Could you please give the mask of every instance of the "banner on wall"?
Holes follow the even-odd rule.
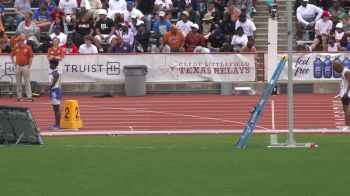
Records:
[[[344,62],[344,64],[348,64],[350,68],[349,53],[293,53],[292,63],[293,69],[293,80],[300,81],[316,81],[320,80],[325,81],[330,81],[339,80],[341,76],[338,72],[333,71],[332,66],[332,62],[333,60]],[[288,80],[288,65],[286,64],[280,76],[279,80],[285,81]],[[268,69],[268,78],[272,78],[271,77],[277,65],[271,65],[265,64]],[[280,59],[284,56],[289,56],[286,54],[278,54],[278,58]]]
[[[236,81],[255,81],[256,77],[254,54],[146,54],[116,55],[66,55],[59,65],[63,72],[62,81],[67,82],[124,82],[123,66],[128,65],[146,65],[148,69],[147,82],[175,82],[198,81],[211,81],[215,82]],[[31,79],[40,82],[48,82],[49,63],[45,55],[35,55],[31,71]],[[8,55],[0,55],[0,75],[14,75],[14,68]]]

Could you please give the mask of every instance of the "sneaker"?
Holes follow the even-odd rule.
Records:
[[[308,45],[305,45],[306,52],[307,51],[312,52],[312,48]]]
[[[60,130],[60,127],[57,125],[53,125],[48,127],[50,128],[48,129],[53,130]]]
[[[35,100],[32,98],[28,98],[27,101],[29,102],[33,102]]]
[[[19,102],[23,102],[23,98],[18,98],[17,101]]]

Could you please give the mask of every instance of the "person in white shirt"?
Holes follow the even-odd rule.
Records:
[[[335,40],[338,44],[339,42],[342,38],[344,34],[343,27],[343,25],[340,21],[338,24],[337,22],[335,33]]]
[[[177,29],[181,31],[183,34],[185,38],[187,34],[191,31],[191,27],[193,24],[192,22],[188,20],[189,14],[187,11],[183,11],[181,14],[181,20],[176,23],[176,25]]]
[[[296,13],[297,19],[296,28],[296,32],[297,40],[301,40],[302,36],[302,30],[305,29],[313,29],[315,25],[316,22],[321,18],[323,11],[322,9],[314,5],[310,4],[308,4],[308,0],[302,0],[301,5],[297,8]]]
[[[233,36],[231,41],[231,45],[233,46],[235,52],[239,52],[241,47],[246,46],[248,41],[248,37],[244,33],[243,27],[239,26],[241,27],[238,27],[236,31],[236,35]]]
[[[100,0],[81,0],[80,5],[80,9],[81,7],[82,11],[89,11],[91,15],[95,15],[94,14],[98,9],[102,9],[102,4]]]
[[[249,19],[247,19],[247,17],[245,13],[241,13],[239,17],[239,19],[236,23],[235,28],[237,31],[238,27],[242,27],[244,31],[244,33],[248,38],[248,40],[254,40],[254,34],[256,30],[256,27],[254,23]]]
[[[134,2],[130,1],[128,1],[127,4],[127,8],[125,12],[124,13],[124,18],[125,22],[129,23],[131,20],[131,15],[136,15],[136,17],[140,20],[146,21],[145,20],[145,18],[143,13],[139,10],[134,7],[135,6]]]
[[[78,53],[85,54],[97,54],[98,52],[97,48],[96,46],[92,44],[93,40],[93,37],[89,35],[88,35],[84,37],[85,43],[80,46],[78,51],[80,52]]]
[[[109,0],[108,4],[109,4],[108,12],[107,17],[113,19],[114,14],[117,13],[125,13],[127,9],[127,4],[125,0]]]
[[[55,27],[54,25],[53,32],[55,33],[50,34],[51,39],[53,40],[54,38],[58,38],[59,42],[59,46],[61,46],[65,44],[66,44],[67,36],[67,35],[61,32],[61,26],[57,25]]]
[[[77,0],[59,0],[59,4],[58,7],[65,11],[64,12],[66,16],[65,21],[68,22],[72,22],[73,24],[73,26],[75,26],[77,18],[76,17],[78,4],[77,6]]]
[[[323,50],[323,51],[327,51],[327,45],[329,36],[332,29],[333,23],[330,19],[330,15],[328,11],[324,11],[322,15],[322,19],[318,20],[315,25],[315,34],[316,36],[311,46],[307,46],[306,44],[307,49],[311,51],[315,49],[315,48],[318,44],[322,44]]]
[[[157,14],[161,11],[165,11],[163,12],[168,13],[172,11],[173,9],[173,4],[172,0],[155,0],[154,5],[154,10],[156,10]]]

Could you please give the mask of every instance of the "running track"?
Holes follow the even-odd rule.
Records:
[[[64,96],[64,100],[75,99],[79,101],[80,111],[84,126],[81,130],[64,130],[53,132],[47,129],[49,125],[53,124],[54,118],[52,107],[47,96],[36,98],[34,102],[26,102],[18,103],[16,98],[0,97],[0,105],[18,106],[29,107],[33,114],[37,124],[43,135],[110,135],[119,134],[123,135],[128,134],[134,135],[141,134],[226,134],[241,133],[246,123],[250,116],[249,110],[256,105],[261,96],[230,96],[199,94],[201,95],[148,95],[144,97],[128,97],[121,95],[115,96],[111,98],[94,98],[91,96]],[[295,132],[330,133],[340,133],[339,128],[344,125],[343,114],[339,98],[334,100],[334,94],[294,94],[294,126]],[[287,95],[277,95],[271,97],[257,126],[255,133],[286,132],[288,129],[288,104]],[[275,129],[272,131],[272,114],[271,105],[273,99],[275,110]]]

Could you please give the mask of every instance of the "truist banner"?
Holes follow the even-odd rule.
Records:
[[[78,55],[66,55],[59,65],[63,73],[62,78],[62,82],[100,82],[119,83],[124,81],[123,67],[126,65],[146,65],[148,69],[147,82],[175,82],[198,81],[228,82],[231,81],[235,82],[244,81],[256,81],[256,74],[254,54],[192,54],[132,54]],[[40,82],[46,82],[48,77],[49,65],[46,55],[35,55],[31,72],[31,79]],[[10,75],[14,75],[14,71],[9,55],[0,55],[0,76],[5,74]]]

